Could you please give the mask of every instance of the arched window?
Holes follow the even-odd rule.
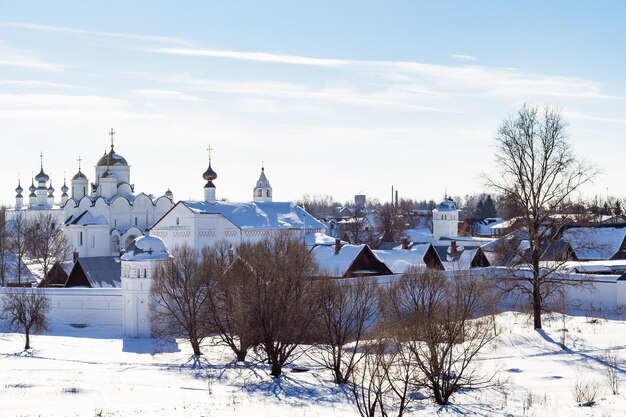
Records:
[[[272,191],[268,190],[267,189],[266,194],[267,197],[271,197],[271,192]]]
[[[144,278],[147,278],[147,268],[144,268]]]
[[[257,192],[257,196],[260,197],[262,197],[262,190],[259,189]]]

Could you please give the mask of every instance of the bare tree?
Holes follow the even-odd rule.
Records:
[[[9,248],[15,255],[15,259],[16,263],[15,267],[17,283],[19,286],[21,283],[21,279],[24,272],[23,269],[24,262],[23,261],[26,256],[29,246],[30,222],[24,213],[18,211],[13,214],[8,231],[9,235]]]
[[[402,238],[406,231],[406,222],[396,206],[389,204],[385,204],[376,210],[375,215],[377,228],[383,242],[397,242]]]
[[[205,261],[218,266],[224,272],[217,275],[212,284],[207,307],[207,316],[211,327],[218,335],[224,344],[228,346],[236,356],[238,362],[244,361],[252,344],[250,337],[250,319],[244,297],[246,290],[244,276],[250,272],[248,263],[234,259],[234,248],[227,242],[218,242],[205,256]],[[206,261],[207,257],[212,257],[212,261]]]
[[[562,285],[563,281],[551,279],[552,269],[541,268],[542,251],[547,250],[558,237],[553,218],[561,204],[572,197],[582,185],[592,180],[598,171],[575,157],[568,141],[564,122],[558,109],[547,107],[541,112],[535,107],[524,105],[516,114],[505,120],[499,129],[496,138],[496,161],[500,171],[494,176],[485,176],[486,184],[504,196],[510,205],[519,210],[522,224],[525,231],[529,249],[520,252],[516,266],[524,265],[530,273],[515,274],[516,270],[512,268],[516,283],[509,290],[520,291],[530,297],[533,309],[534,327],[539,330],[542,326],[541,317],[544,307],[544,299],[554,285]]]
[[[344,235],[350,243],[355,244],[369,243],[370,237],[369,222],[365,214],[361,209],[357,209],[353,216],[341,222],[341,227],[342,235]]]
[[[250,320],[249,327],[249,340],[257,341],[266,355],[271,366],[271,376],[280,376],[283,367],[291,357],[297,347],[303,343],[308,336],[311,324],[317,312],[314,296],[312,277],[316,276],[318,267],[311,255],[297,240],[290,238],[288,234],[282,234],[270,239],[266,239],[257,243],[243,243],[238,249],[238,258],[248,266],[241,269],[241,277],[244,281],[246,310]]]
[[[482,376],[472,363],[478,354],[497,334],[493,316],[489,314],[492,310],[494,303],[487,285],[481,278],[458,275],[450,279],[439,271],[423,270],[412,268],[403,275],[400,281],[387,292],[381,302],[387,329],[399,346],[409,351],[420,375],[420,384],[430,389],[436,403],[442,405],[447,404],[451,395],[465,387],[478,387],[489,382],[490,378]]]
[[[25,335],[25,350],[30,349],[30,336],[32,332],[38,332],[48,330],[47,314],[49,309],[49,301],[44,290],[37,288],[13,288],[7,290],[4,295],[0,312],[5,318],[10,329],[18,331],[23,331]]]
[[[9,241],[9,237],[7,228],[6,207],[2,206],[0,209],[0,286],[5,286],[6,281],[6,274],[9,267],[8,262],[10,254]]]
[[[173,337],[185,337],[190,343],[196,357],[202,354],[201,347],[202,342],[210,333],[209,322],[206,317],[207,306],[212,282],[220,272],[218,268],[210,263],[210,258],[201,264],[198,260],[195,251],[187,246],[185,246],[174,253],[174,258],[163,265],[156,271],[151,291],[150,317],[153,324],[152,331],[155,336],[164,338]]]
[[[322,363],[333,372],[335,383],[342,384],[349,382],[352,371],[362,356],[358,353],[361,347],[361,343],[368,330],[373,326],[378,312],[377,303],[378,288],[375,282],[371,281],[360,280],[354,283],[343,283],[328,279],[319,283],[318,291],[320,311],[315,323],[316,329],[315,333],[320,343]]]
[[[56,262],[63,262],[69,258],[70,250],[70,245],[64,233],[56,222],[56,218],[52,214],[41,212],[28,224],[27,233],[29,243],[27,247],[29,256],[41,264],[44,278],[46,277],[51,266]]]

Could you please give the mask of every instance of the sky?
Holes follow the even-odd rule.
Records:
[[[593,185],[583,189],[584,196],[625,195],[626,105],[626,4],[622,2],[544,1],[507,2],[495,1],[325,1],[305,2],[283,1],[63,1],[0,1],[0,204],[13,205],[18,175],[25,189],[39,169],[41,151],[45,171],[51,176],[58,199],[64,176],[69,180],[76,173],[80,156],[83,170],[92,182],[95,163],[109,146],[109,129],[115,129],[115,150],[129,161],[135,190],[160,195],[170,187],[176,199],[202,199],[204,182],[201,177],[208,164],[208,146],[212,147],[212,165],[217,173],[217,197],[248,202],[263,163],[277,201],[295,200],[304,195],[329,194],[344,202],[359,193],[387,201],[393,185],[404,198],[431,199],[487,191],[480,174],[494,175],[494,139],[499,125],[524,104],[559,107],[568,125],[569,140],[576,154],[603,170]]]

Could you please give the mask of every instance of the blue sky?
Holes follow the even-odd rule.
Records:
[[[455,196],[484,191],[479,174],[490,171],[493,158],[493,137],[502,119],[524,104],[561,106],[575,152],[605,171],[585,193],[623,195],[626,166],[623,162],[626,127],[625,30],[626,6],[619,2],[415,2],[275,2],[174,2],[12,2],[0,1],[0,135],[5,156],[0,171],[0,203],[12,204],[18,171],[24,184],[38,167],[39,151],[58,191],[65,171],[68,179],[75,173],[79,154],[88,177],[93,181],[93,166],[104,150],[111,126],[117,131],[116,149],[130,161],[135,189],[161,195],[169,186],[177,198],[201,198],[208,144],[213,147],[218,197],[249,200],[263,160],[277,200],[291,200],[306,194],[331,194],[343,201],[358,193],[385,199],[394,184],[403,197],[440,198],[446,189]]]

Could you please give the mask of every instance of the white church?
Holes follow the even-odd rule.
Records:
[[[64,180],[60,202],[55,202],[54,191],[50,178],[44,171],[42,158],[40,173],[33,180],[37,182],[37,187],[31,184],[28,204],[24,204],[21,184],[16,189],[16,199],[15,210],[9,212],[9,219],[18,212],[31,219],[42,213],[50,213],[56,220],[55,224],[62,225],[71,247],[81,257],[116,256],[127,247],[134,238],[144,235],[148,227],[173,207],[173,194],[169,189],[160,197],[135,192],[131,179],[130,166],[126,159],[115,151],[114,132],[111,128],[111,143],[109,152],[105,152],[95,165],[94,181],[90,182],[88,178],[82,171],[79,158],[78,172],[71,179],[71,196],[66,192],[70,191]]]

